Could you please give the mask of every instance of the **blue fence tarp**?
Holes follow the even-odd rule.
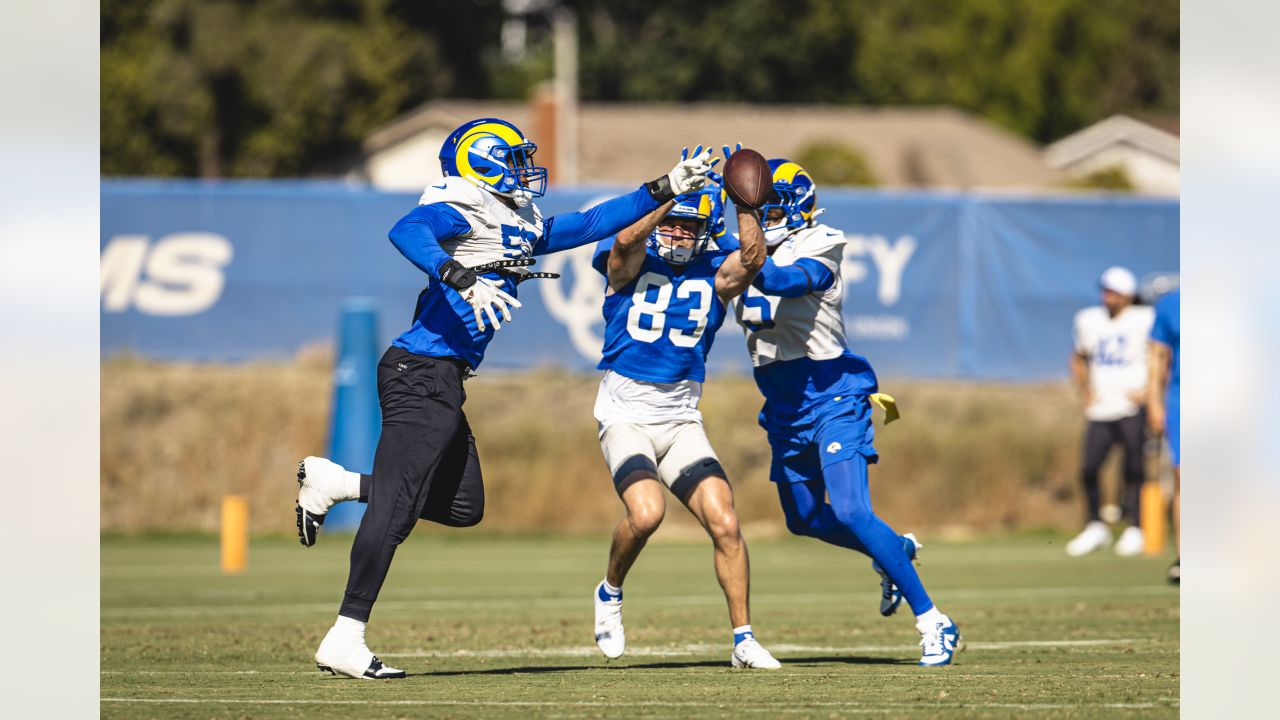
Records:
[[[846,285],[845,318],[851,347],[869,357],[883,376],[1030,380],[1063,377],[1071,347],[1070,322],[1076,310],[1098,302],[1097,277],[1109,265],[1125,265],[1141,277],[1179,271],[1179,206],[1176,200],[1108,196],[1030,197],[954,193],[823,190],[818,197],[826,212],[820,220],[848,234],[842,273]],[[102,349],[104,356],[126,351],[160,359],[237,360],[284,358],[309,345],[332,342],[342,301],[349,296],[375,297],[382,310],[382,337],[388,341],[406,327],[424,278],[385,238],[390,225],[416,204],[417,194],[389,193],[331,182],[105,180],[102,184]],[[603,280],[589,268],[589,247],[540,259],[536,269],[562,272],[562,279],[523,284],[517,318],[499,332],[488,353],[484,368],[519,368],[550,364],[589,370],[599,358]],[[749,370],[740,329],[728,320],[709,360],[712,371]],[[581,209],[619,192],[617,188],[553,190],[539,203],[546,215]]]

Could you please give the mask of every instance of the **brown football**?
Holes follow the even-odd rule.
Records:
[[[746,147],[730,155],[723,170],[724,188],[735,204],[756,208],[762,207],[773,192],[772,173],[765,158],[757,151]]]

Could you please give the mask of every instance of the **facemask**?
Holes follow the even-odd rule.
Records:
[[[694,254],[694,247],[679,247],[659,241],[658,246],[658,255],[668,262],[675,264],[687,264],[692,261]]]

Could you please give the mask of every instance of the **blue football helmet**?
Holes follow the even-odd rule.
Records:
[[[800,230],[811,225],[816,215],[816,186],[812,179],[802,167],[788,159],[769,159],[768,164],[773,174],[774,195],[760,208],[765,221],[765,239],[769,246],[777,245],[793,235]],[[781,221],[771,225],[768,217],[770,209],[780,209],[783,214]]]
[[[496,118],[482,118],[464,124],[452,132],[444,142],[439,155],[444,176],[456,176],[465,178],[483,189],[511,199],[520,207],[526,207],[533,198],[544,196],[547,180],[547,169],[533,164],[532,158],[538,147],[530,141],[511,123]]]
[[[710,186],[701,190],[677,197],[673,207],[649,236],[648,245],[657,256],[670,263],[679,265],[688,264],[704,252],[712,239],[719,239],[724,235],[726,226],[724,216],[724,194],[721,188]],[[667,218],[681,218],[696,221],[693,246],[678,246],[673,235],[661,231]]]

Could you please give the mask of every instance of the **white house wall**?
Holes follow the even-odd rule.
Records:
[[[1103,150],[1065,168],[1073,175],[1080,176],[1118,166],[1123,168],[1131,181],[1140,192],[1164,195],[1178,195],[1180,190],[1180,169],[1179,164],[1127,144],[1117,144]]]
[[[365,168],[372,185],[380,189],[393,190],[420,190],[442,176],[438,155],[446,136],[444,132],[425,132],[410,137],[405,140],[372,155],[367,159]]]

